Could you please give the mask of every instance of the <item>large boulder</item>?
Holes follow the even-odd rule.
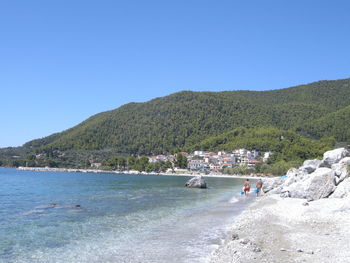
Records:
[[[322,198],[328,197],[335,189],[335,185],[334,180],[335,176],[333,170],[329,168],[319,168],[310,174],[302,180],[296,182],[282,189],[281,194],[282,197],[286,197],[299,198],[311,200],[316,200]]]
[[[292,169],[289,169],[286,175],[286,177],[284,181],[282,186],[285,187],[287,187],[292,184],[303,180],[307,177],[308,172],[302,169],[290,168]]]
[[[265,193],[269,192],[274,189],[278,188],[284,181],[283,179],[275,177],[276,178],[266,178],[262,179],[263,181],[262,191]]]
[[[349,151],[344,148],[339,148],[337,149],[325,152],[323,156],[323,165],[325,166],[329,166],[329,167],[333,164],[337,163],[342,159],[350,155]]]
[[[350,157],[346,157],[342,159],[337,163],[336,163],[331,166],[332,170],[334,170],[336,176],[335,179],[336,185],[337,185],[350,175],[349,174],[348,168],[350,165]]]
[[[309,174],[313,172],[318,168],[319,168],[323,161],[315,159],[313,160],[308,160],[304,161],[303,166],[300,167],[299,170],[305,173],[307,173]]]
[[[350,197],[350,178],[348,177],[342,182],[338,185],[334,192],[330,197],[331,198],[339,198]]]
[[[207,188],[207,184],[203,177],[201,176],[197,176],[190,179],[190,180],[186,182],[185,186],[189,188]]]

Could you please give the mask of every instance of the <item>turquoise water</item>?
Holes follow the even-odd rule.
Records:
[[[227,233],[229,227],[233,222],[232,218],[243,209],[249,200],[238,195],[243,180],[228,178],[206,178],[209,189],[188,189],[183,186],[189,177],[139,175],[43,172],[19,171],[12,169],[0,169],[0,262],[206,262],[208,256],[220,243]]]

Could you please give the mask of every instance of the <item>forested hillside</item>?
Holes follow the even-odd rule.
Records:
[[[310,123],[320,124],[325,122],[324,117],[332,113],[336,114],[340,110],[350,105],[350,79],[334,81],[322,81],[310,84],[285,89],[259,92],[255,91],[205,92],[198,92],[184,91],[143,103],[130,103],[114,110],[98,114],[69,130],[41,139],[29,142],[24,146],[57,148],[61,150],[73,149],[80,150],[91,150],[113,148],[121,153],[136,154],[152,154],[176,151],[188,146],[198,143],[209,136],[213,136],[238,127],[273,126],[279,128],[300,131],[305,135],[321,137],[326,136],[334,136],[338,140],[350,140],[349,134],[336,133],[326,128],[316,131]],[[343,123],[344,130],[349,127],[349,123]]]
[[[18,151],[26,154],[43,152],[53,156],[53,151],[76,153],[92,152],[97,153],[103,151],[103,156],[110,152],[126,155],[146,155],[175,152],[185,149],[191,149],[195,146],[207,146],[212,139],[240,127],[247,128],[253,128],[267,126],[285,130],[290,130],[307,137],[319,139],[325,137],[333,137],[338,141],[350,141],[350,79],[330,81],[321,81],[309,84],[279,90],[263,91],[192,92],[184,91],[142,103],[129,103],[114,110],[100,113],[91,117],[80,124],[66,131],[28,142]],[[257,141],[251,136],[250,141]],[[0,156],[5,154],[3,149]]]

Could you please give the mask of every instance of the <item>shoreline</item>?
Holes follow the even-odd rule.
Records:
[[[273,178],[270,176],[257,176],[239,175],[217,174],[191,173],[152,173],[133,171],[112,171],[96,169],[86,169],[64,168],[56,168],[36,167],[20,167],[16,168],[12,168],[21,171],[28,171],[51,172],[60,172],[83,173],[107,173],[111,174],[140,175],[149,175],[172,176],[181,176],[190,177],[201,176],[211,178],[209,177],[219,178],[223,178],[246,179],[252,179],[269,178]]]
[[[347,262],[350,257],[349,242],[350,244],[350,198],[344,199],[320,199],[309,203],[305,206],[306,199],[286,198],[285,200],[277,195],[266,195],[256,199],[239,215],[234,220],[233,225],[225,242],[211,254],[210,263],[267,262]]]

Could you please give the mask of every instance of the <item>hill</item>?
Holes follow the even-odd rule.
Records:
[[[308,136],[329,136],[330,132],[326,129],[315,134],[313,127],[306,124],[322,122],[324,116],[337,112],[350,105],[350,79],[331,81],[322,81],[285,89],[269,91],[259,91],[199,92],[184,91],[143,103],[129,103],[117,109],[95,115],[78,125],[66,131],[49,136],[45,138],[28,142],[24,147],[50,147],[62,150],[99,150],[107,148],[117,149],[119,153],[136,154],[152,154],[175,151],[195,144],[209,136],[214,136],[238,127],[272,126],[283,129],[299,130]],[[350,140],[349,135],[344,136],[337,133],[335,135],[337,140]],[[344,126],[349,127],[349,123]]]
[[[63,152],[70,156],[87,156],[90,152],[93,159],[98,159],[99,153],[104,153],[100,156],[108,156],[108,153],[130,155],[146,155],[175,152],[198,145],[205,139],[221,135],[239,127],[250,128],[269,126],[284,130],[290,130],[311,138],[320,138],[333,136],[338,141],[350,141],[349,129],[350,91],[350,79],[329,81],[321,81],[284,89],[267,91],[237,91],[215,92],[201,92],[183,91],[142,103],[130,103],[113,110],[97,114],[68,130],[26,143],[21,149],[10,150],[27,154],[44,152],[48,156],[55,157],[55,152]],[[0,156],[5,154],[2,149]]]

